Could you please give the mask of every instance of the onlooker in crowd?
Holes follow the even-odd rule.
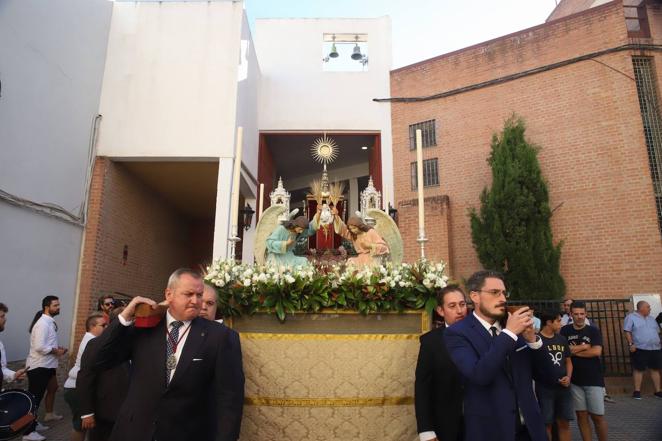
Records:
[[[567,338],[571,350],[573,368],[571,390],[579,427],[583,441],[588,441],[592,439],[589,417],[593,422],[599,441],[607,441],[607,424],[604,418],[604,405],[605,385],[600,358],[602,354],[602,336],[600,330],[596,327],[586,324],[586,307],[583,302],[575,301],[571,307],[573,323],[562,327],[560,334]]]
[[[633,398],[637,399],[641,399],[641,386],[643,375],[647,369],[649,369],[655,390],[655,396],[662,399],[662,392],[660,388],[660,369],[662,369],[662,349],[659,332],[660,328],[655,319],[650,315],[651,309],[650,304],[643,300],[636,303],[636,311],[627,315],[624,321],[624,329],[626,338],[629,344],[634,386]]]
[[[469,277],[466,287],[475,306],[474,312],[448,328],[443,335],[451,358],[465,379],[464,400],[465,440],[514,441],[526,440],[547,441],[547,434],[533,390],[531,371],[531,349],[539,350],[543,343],[533,332],[533,321],[528,307],[524,307],[511,314],[507,314],[506,305],[507,294],[502,274],[495,271],[480,271]],[[499,321],[508,318],[504,328]]]
[[[204,284],[204,290],[202,300],[202,304],[199,316],[208,320],[214,320],[220,323],[223,323],[223,319],[219,316],[217,306],[217,297],[216,290],[211,286],[207,284]]]
[[[98,301],[98,311],[102,313],[106,323],[109,323],[109,317],[111,312],[115,306],[115,301],[113,296],[109,294],[100,297]]]
[[[89,441],[108,441],[121,406],[126,397],[129,384],[129,362],[124,362],[99,371],[90,369],[91,362],[95,359],[99,348],[100,339],[91,339],[87,345],[83,353],[76,383],[76,389],[80,405],[81,423],[82,430],[89,430]],[[115,320],[124,307],[114,308],[110,315],[110,321]]]
[[[542,311],[541,316],[542,328],[539,334],[543,344],[540,350],[534,351],[533,366],[534,378],[536,382],[536,395],[540,404],[541,412],[547,428],[548,438],[552,441],[552,425],[557,422],[558,441],[571,441],[571,435],[569,421],[574,420],[573,402],[570,387],[573,368],[569,346],[566,338],[559,334],[561,327],[561,313]]]
[[[156,307],[154,300],[136,296],[118,317],[98,339],[100,345],[91,369],[103,369],[131,359],[131,385],[126,399],[122,405],[111,435],[112,441],[143,441],[148,440],[171,441],[187,440],[206,441],[235,441],[239,436],[244,397],[244,380],[239,339],[225,326],[199,317],[204,287],[202,277],[196,272],[189,269],[178,269],[170,276],[165,293],[168,307],[163,320],[152,328],[138,328],[133,326],[137,306],[142,303]]]
[[[86,432],[81,425],[80,401],[76,383],[77,378],[80,368],[82,355],[86,347],[90,341],[101,334],[107,325],[106,321],[102,313],[96,313],[89,316],[86,321],[86,332],[82,339],[78,350],[75,364],[68,373],[68,377],[64,385],[64,398],[71,410],[73,430],[71,436],[71,441],[84,441]]]
[[[447,327],[463,319],[467,313],[467,306],[464,293],[458,285],[449,285],[438,292],[436,312],[444,319],[444,325],[421,336],[420,340],[421,344],[415,374],[415,410],[420,441],[437,440],[462,441],[463,425],[462,411],[463,399],[462,379],[459,372],[453,363],[447,350],[443,337]]]
[[[565,326],[573,322],[571,311],[571,304],[573,303],[573,299],[567,299],[561,304],[563,312],[561,319],[561,326]],[[591,325],[589,318],[585,318],[586,325]]]
[[[60,303],[57,296],[46,296],[42,301],[42,310],[36,314],[30,326],[30,349],[26,362],[29,385],[28,389],[35,397],[35,405],[39,406],[46,391],[50,388],[50,394],[53,398],[57,387],[56,370],[58,366],[58,357],[66,353],[67,349],[58,345],[57,328],[54,317],[58,315],[60,310]],[[22,438],[27,441],[41,441],[46,438],[36,431],[37,425],[36,421]],[[54,414],[52,406],[54,400],[46,403],[46,412],[44,421],[59,420],[63,416]],[[41,426],[39,430],[45,430],[47,426]]]
[[[3,379],[9,382],[18,380],[22,380],[25,376],[26,369],[21,369],[14,371],[7,367],[7,358],[4,344],[0,340],[0,362],[1,366],[0,377],[0,388],[1,388]],[[4,331],[7,318],[8,308],[4,303],[0,303],[0,332]]]

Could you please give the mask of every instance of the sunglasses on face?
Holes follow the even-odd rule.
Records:
[[[106,306],[111,306],[115,303],[111,301],[112,302],[104,302],[103,305]]]

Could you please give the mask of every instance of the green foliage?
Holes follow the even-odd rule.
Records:
[[[565,284],[560,272],[560,257],[562,242],[554,246],[550,222],[551,214],[547,185],[542,175],[537,157],[538,148],[528,143],[525,137],[525,123],[514,115],[505,122],[502,134],[493,134],[488,162],[492,170],[492,188],[484,189],[480,197],[481,205],[479,214],[474,208],[470,212],[470,218],[473,243],[483,267],[504,272],[512,297],[516,299],[561,299],[565,292]]]
[[[209,266],[205,278],[206,282],[215,287],[218,295],[218,306],[222,315],[228,317],[265,311],[274,312],[280,321],[285,321],[287,313],[298,311],[317,313],[323,309],[354,310],[362,314],[393,311],[401,312],[407,309],[426,309],[430,315],[436,304],[436,292],[447,284],[448,278],[444,273],[446,264],[422,260],[412,265],[408,264],[358,268],[341,265],[310,265],[294,268],[280,268],[239,264],[232,261],[218,261]]]

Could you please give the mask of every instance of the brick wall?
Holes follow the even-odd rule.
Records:
[[[78,343],[85,331],[84,326],[86,317],[96,309],[97,301],[101,294],[117,291],[133,295],[147,296],[159,301],[163,299],[163,293],[169,274],[178,267],[189,266],[194,256],[191,251],[189,222],[158,195],[133,176],[119,163],[113,162],[106,158],[98,158],[94,168],[89,202],[88,221],[84,236],[84,245],[75,333],[77,342],[71,352],[75,355]],[[128,258],[123,262],[124,245],[128,246]]]
[[[448,196],[448,239],[439,241],[440,251],[428,250],[442,256],[447,245],[454,279],[466,277],[481,267],[471,242],[468,209],[479,206],[479,193],[492,179],[486,160],[490,151],[490,137],[514,111],[526,120],[528,138],[541,147],[539,158],[543,174],[548,181],[551,207],[555,209],[552,224],[555,241],[564,240],[561,267],[570,297],[625,297],[635,292],[662,292],[662,241],[657,225],[652,185],[631,61],[632,52],[616,52],[593,61],[583,61],[516,80],[444,98],[413,103],[393,103],[392,108],[395,199],[397,204],[417,197],[410,185],[410,162],[415,161],[415,152],[408,148],[408,125],[431,119],[437,121],[437,146],[424,149],[424,159],[439,157],[440,186],[426,189],[426,197]],[[394,71],[390,77],[393,97],[425,96],[492,79],[627,43],[621,4],[612,3],[566,18]],[[407,242],[409,257],[417,243]],[[662,57],[659,53],[652,53],[658,66]]]

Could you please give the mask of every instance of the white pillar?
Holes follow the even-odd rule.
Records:
[[[350,216],[360,209],[359,197],[358,180],[357,178],[349,178],[349,190],[348,194],[349,200],[347,205],[348,207],[348,215]]]
[[[215,223],[213,246],[213,259],[226,259],[229,255],[229,244],[228,239],[230,236],[230,200],[233,172],[233,158],[219,158],[219,169],[217,185],[217,193]]]

